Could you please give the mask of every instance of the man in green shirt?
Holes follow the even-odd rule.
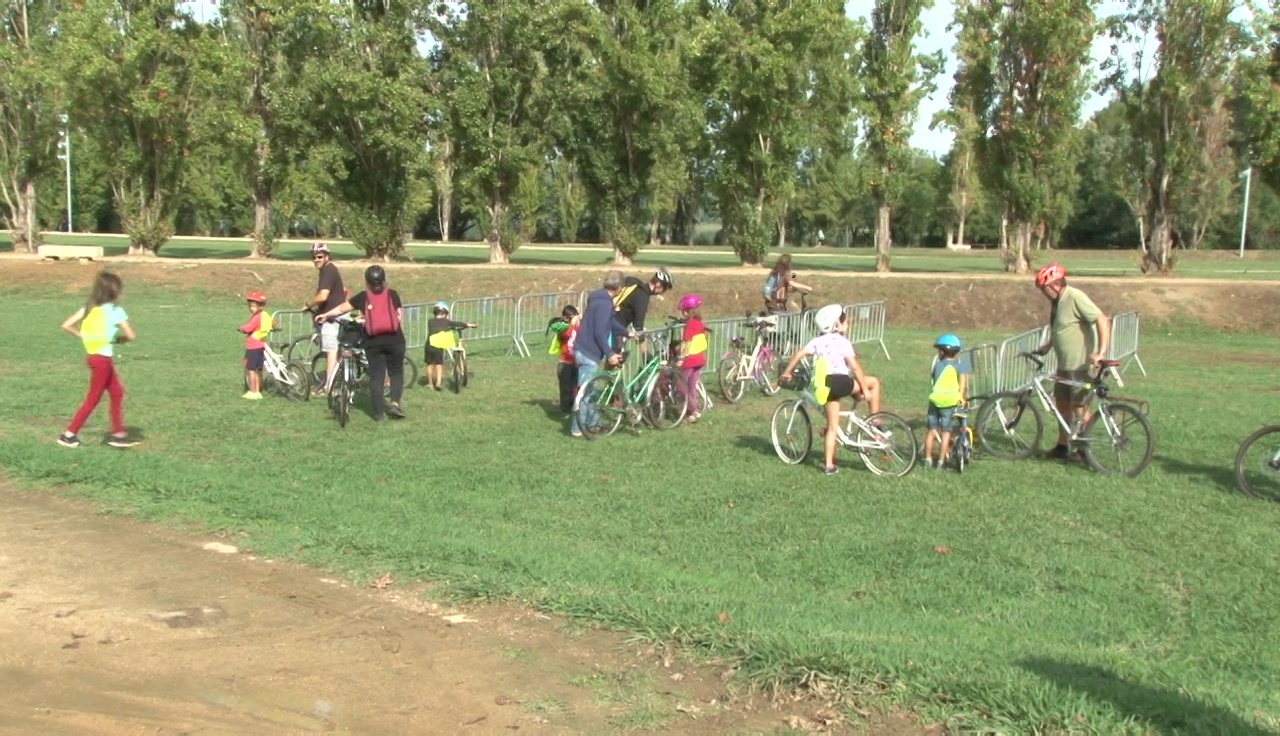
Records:
[[[1035,279],[1037,287],[1052,304],[1050,317],[1048,342],[1040,347],[1037,352],[1043,355],[1053,348],[1057,362],[1057,380],[1088,381],[1090,368],[1097,365],[1105,358],[1110,342],[1110,320],[1083,291],[1066,285],[1066,271],[1061,265],[1054,263],[1044,267],[1037,272]],[[1059,413],[1069,420],[1081,415],[1088,392],[1059,382],[1055,384],[1054,397]],[[1058,443],[1048,455],[1053,458],[1065,459],[1069,457],[1068,432],[1059,425]]]

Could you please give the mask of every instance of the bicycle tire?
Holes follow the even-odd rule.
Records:
[[[1122,475],[1126,477],[1136,477],[1145,469],[1152,459],[1154,450],[1154,430],[1148,419],[1137,408],[1121,403],[1112,403],[1096,408],[1081,434],[1087,440],[1082,443],[1082,452],[1089,465],[1097,472],[1108,475]],[[1138,461],[1131,469],[1113,470],[1104,466],[1100,459],[1111,454],[1102,448],[1107,446],[1112,452],[1127,449],[1131,444],[1130,428],[1134,426],[1120,421],[1126,414],[1130,416],[1142,434],[1140,446],[1137,453]],[[1105,424],[1099,420],[1104,414],[1110,417],[1113,423],[1119,427],[1122,436],[1118,440],[1111,436]],[[1105,436],[1095,439],[1095,428],[1101,425]]]
[[[297,338],[290,342],[285,351],[284,355],[284,359],[286,363],[296,362],[307,363],[312,355],[310,346],[314,346],[318,354],[324,354],[318,352],[319,344],[317,335],[311,335]],[[308,345],[304,353],[302,350],[302,345]]]
[[[736,352],[730,352],[722,358],[717,374],[722,396],[730,403],[734,404],[741,400],[746,390],[745,381],[741,380],[740,369],[741,355]]]
[[[687,397],[680,385],[680,372],[674,368],[667,368],[658,372],[645,398],[644,409],[646,421],[657,430],[666,430],[679,426],[687,415]]]
[[[283,371],[287,374],[290,384],[278,384],[281,391],[289,401],[308,401],[311,393],[311,384],[310,377],[302,364],[297,362],[284,364]]]
[[[775,396],[781,391],[780,378],[780,365],[777,357],[769,347],[763,346],[758,356],[756,369],[757,373],[756,379],[762,393],[769,398]]]
[[[460,393],[463,386],[463,367],[457,354],[451,355],[451,384],[452,392],[456,394]]]
[[[864,464],[873,474],[902,477],[910,473],[917,463],[919,447],[913,431],[906,419],[892,413],[884,411],[868,416],[865,422],[873,428],[870,433],[857,426],[859,443],[873,443],[881,446],[874,448],[860,448],[859,453]],[[884,468],[880,464],[883,460]]]
[[[464,388],[469,386],[470,371],[467,358],[465,353],[463,353],[460,358],[461,366],[461,383]]]
[[[1275,461],[1280,455],[1280,424],[1260,428],[1243,441],[1236,455],[1234,464],[1236,484],[1239,491],[1251,497],[1280,502],[1280,464]],[[1261,462],[1256,464],[1249,461],[1248,453],[1255,446],[1261,446],[1266,453]],[[1259,471],[1255,476],[1252,472],[1255,468]]]
[[[323,385],[326,379],[327,366],[326,361],[326,355],[322,352],[318,352],[310,359],[311,373],[311,380],[316,385]]]
[[[802,399],[793,399],[780,402],[772,414],[770,427],[771,441],[775,452],[784,463],[794,465],[803,462],[812,451],[813,441],[813,430],[806,406]]]
[[[352,390],[348,377],[344,376],[335,379],[335,385],[330,391],[336,393],[336,397],[333,402],[335,411],[340,428],[345,428],[350,418],[350,411],[352,400],[351,394]]]
[[[962,430],[956,433],[951,450],[953,460],[953,464],[957,472],[962,475],[968,464],[968,457],[969,447],[966,432]]]
[[[595,376],[580,387],[574,405],[575,417],[584,437],[589,440],[607,437],[615,433],[622,423],[626,410],[625,406],[619,407],[613,405],[615,399],[622,399],[621,392],[624,390],[621,385],[614,387],[615,379],[612,374],[604,373]],[[592,411],[599,415],[599,420],[593,427],[588,420]]]
[[[1038,452],[1044,431],[1044,420],[1042,411],[1032,392],[1003,392],[991,395],[979,407],[974,423],[979,446],[983,452],[1002,459],[1019,460],[1028,458]],[[1028,420],[1031,425],[1023,427]]]
[[[403,387],[406,389],[417,385],[420,375],[420,371],[418,366],[412,358],[406,355],[404,363],[403,382]]]

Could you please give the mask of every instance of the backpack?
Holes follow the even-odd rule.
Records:
[[[400,321],[395,308],[391,300],[391,289],[384,289],[380,294],[369,291],[365,291],[366,299],[364,313],[364,329],[367,335],[373,336],[397,334],[400,330]]]
[[[778,275],[775,273],[771,273],[764,283],[762,290],[766,299],[772,300],[778,287]]]

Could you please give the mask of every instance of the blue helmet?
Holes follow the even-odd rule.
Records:
[[[962,348],[962,344],[959,338],[953,334],[948,333],[941,336],[935,340],[934,347],[947,350],[958,351]]]

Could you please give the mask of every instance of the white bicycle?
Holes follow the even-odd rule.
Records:
[[[308,401],[311,393],[311,382],[309,373],[299,361],[286,361],[282,354],[268,342],[264,341],[263,391],[277,393],[293,401]],[[282,344],[277,348],[286,349]]]

